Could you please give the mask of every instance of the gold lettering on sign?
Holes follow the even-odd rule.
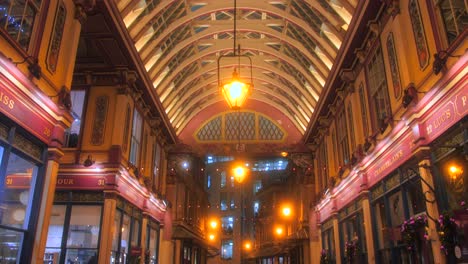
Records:
[[[12,185],[13,183],[13,179],[11,178],[6,178],[6,185]]]
[[[46,137],[50,137],[51,133],[51,130],[49,128],[45,127],[43,131],[43,133]]]
[[[461,100],[462,98],[462,102],[463,106],[466,106],[467,96],[462,96]]]
[[[103,179],[98,179],[98,186],[104,186],[105,184],[105,180]]]
[[[57,184],[64,185],[74,185],[75,183],[74,184],[74,179],[57,179]]]
[[[451,118],[451,109],[446,109],[443,114],[434,120],[433,123],[434,128],[438,128],[444,123]]]
[[[15,101],[9,97],[10,96],[4,94],[4,93],[0,91],[0,102],[7,106],[8,108],[13,109],[14,107]]]
[[[377,169],[376,168],[375,174],[376,176],[388,168],[403,156],[403,150],[400,150],[397,152],[392,156],[383,164]]]

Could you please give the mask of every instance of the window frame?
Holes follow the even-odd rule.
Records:
[[[378,42],[367,60],[365,68],[365,72],[367,87],[367,98],[370,108],[371,126],[372,130],[375,133],[383,128],[383,122],[386,122],[386,119],[391,118],[392,114],[391,103],[389,93],[389,87],[386,74],[385,62],[384,62],[382,45]],[[374,80],[382,80],[378,83],[374,83]],[[373,86],[377,84],[377,88]],[[385,116],[381,115],[385,113]]]
[[[35,8],[35,12],[32,25],[30,29],[30,35],[28,41],[27,47],[24,48],[17,39],[18,37],[15,38],[6,31],[7,24],[5,21],[5,25],[0,25],[0,36],[4,37],[6,41],[10,43],[13,47],[15,49],[20,53],[31,63],[33,62],[33,58],[27,58],[31,56],[37,56],[39,51],[39,47],[43,34],[45,27],[47,16],[47,10],[49,7],[49,1],[42,0],[37,7],[34,3]],[[23,7],[22,16],[22,24],[25,16],[26,4],[25,2],[25,7]],[[30,0],[29,0],[26,2],[35,2]],[[9,7],[11,9],[11,2]]]
[[[129,163],[138,168],[140,164],[138,163],[140,162],[141,150],[142,139],[144,130],[144,122],[143,117],[140,113],[136,107],[133,112],[132,125],[131,133],[130,138],[130,147],[129,160],[128,158]],[[138,125],[140,125],[139,129],[134,127]]]
[[[35,228],[39,219],[39,210],[32,210],[32,208],[38,208],[40,205],[44,182],[46,169],[47,146],[31,135],[21,127],[11,121],[1,113],[0,116],[1,120],[0,124],[6,128],[8,132],[7,138],[0,138],[0,146],[3,147],[2,159],[0,159],[0,191],[5,188],[6,177],[8,176],[6,172],[9,158],[12,153],[21,158],[31,163],[36,167],[33,179],[31,181],[30,194],[32,203],[26,207],[25,220],[23,224],[23,228],[18,228],[2,225],[0,223],[0,228],[20,232],[23,234],[23,239],[19,251],[19,263],[27,263],[31,261],[32,254],[35,235]],[[15,134],[22,136],[41,149],[40,158],[32,156],[23,150],[14,146]]]
[[[338,166],[341,167],[345,166],[349,163],[350,155],[351,151],[350,150],[348,135],[348,129],[346,117],[346,112],[344,108],[342,108],[340,112],[337,114],[336,121],[336,137],[337,141],[338,159]]]
[[[432,28],[434,29],[436,37],[436,45],[438,50],[447,50],[448,52],[453,51],[456,47],[462,43],[464,39],[468,36],[468,27],[458,33],[453,39],[453,41],[450,41],[448,35],[446,24],[446,21],[444,20],[444,16],[440,7],[443,2],[448,1],[452,2],[454,0],[440,0],[437,4],[433,1],[429,1],[431,8],[428,8],[431,19]]]

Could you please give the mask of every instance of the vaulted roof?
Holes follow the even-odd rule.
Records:
[[[246,109],[269,115],[270,120],[292,124],[284,128],[291,135],[304,135],[324,90],[357,6],[357,0],[237,0],[237,33],[233,31],[234,1],[208,0],[201,1],[179,0],[168,1],[160,0],[115,0],[116,6],[152,83],[154,91],[158,96],[170,122],[178,136],[187,141],[201,126],[201,121],[206,121],[224,111],[228,110],[218,89],[217,62],[219,56],[233,54],[234,34],[241,47],[241,54],[250,56],[252,60],[254,89],[248,100]],[[225,79],[229,78],[238,61],[228,59],[221,65],[220,78]],[[250,65],[242,62],[241,77],[250,79]]]

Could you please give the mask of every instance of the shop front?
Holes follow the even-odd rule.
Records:
[[[52,168],[60,155],[61,140],[65,129],[70,123],[71,118],[67,111],[58,107],[51,99],[46,96],[9,60],[0,53],[0,263],[31,263],[32,258],[43,227],[41,218],[44,208],[43,200],[47,200],[47,190],[54,187],[47,184],[57,175]]]
[[[445,255],[448,263],[463,263],[468,261],[468,208],[467,204],[468,200],[468,123],[466,116],[461,122],[452,127],[431,144],[433,165],[435,182],[441,188],[436,188],[436,195],[439,207],[440,214],[437,218],[440,227],[439,234]]]
[[[138,180],[124,173],[118,174],[109,173],[110,168],[104,169],[75,168],[63,166],[57,180],[57,191],[55,195],[44,258],[45,263],[55,264],[94,263],[103,259],[108,263],[139,263],[143,260],[147,263],[158,263],[160,235],[160,229],[162,225],[166,208],[163,201],[155,197],[144,187],[138,184]]]

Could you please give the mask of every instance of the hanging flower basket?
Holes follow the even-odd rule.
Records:
[[[320,264],[328,264],[332,263],[331,261],[327,250],[324,249],[321,251]]]
[[[438,229],[439,239],[441,243],[441,249],[447,256],[451,252],[453,252],[455,247],[458,245],[459,237],[462,234],[459,231],[459,227],[454,218],[447,212],[445,212],[439,216],[438,221]],[[460,204],[460,207],[464,210],[468,210],[466,207],[466,204],[463,200]]]
[[[420,240],[420,234],[421,228],[424,228],[424,238],[426,241],[430,239],[427,232],[428,227],[427,226],[427,218],[424,214],[424,216],[419,216],[415,218],[411,217],[409,220],[405,220],[401,227],[401,234],[403,242],[407,247],[408,251],[414,251],[417,247],[418,243]]]
[[[353,263],[354,261],[357,257],[359,253],[358,242],[357,240],[353,240],[351,241],[347,241],[345,244],[345,253],[346,263]]]

